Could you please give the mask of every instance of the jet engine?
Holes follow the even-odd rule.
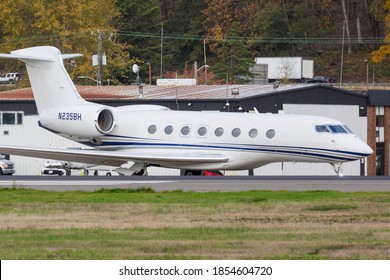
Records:
[[[93,104],[85,104],[81,105],[77,105],[69,107],[60,107],[48,109],[44,111],[40,114],[40,124],[41,126],[54,132],[72,136],[92,138],[107,134],[111,132],[115,125],[114,115],[110,107]]]

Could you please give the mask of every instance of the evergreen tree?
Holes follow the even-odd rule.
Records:
[[[126,43],[128,46],[128,51],[130,55],[141,67],[141,74],[143,80],[145,81],[147,76],[148,63],[150,64],[154,77],[158,77],[160,70],[160,44],[161,26],[163,21],[158,0],[122,0],[117,2],[117,6],[121,16],[117,22],[117,25],[122,42]],[[135,75],[129,67],[127,72],[128,82],[135,79]]]
[[[226,82],[227,78],[230,83],[247,83],[251,76],[249,69],[254,63],[254,61],[251,57],[251,54],[248,47],[248,44],[242,36],[242,32],[240,29],[240,24],[237,22],[233,22],[227,36],[214,50],[216,57],[211,64],[211,69],[216,78]]]

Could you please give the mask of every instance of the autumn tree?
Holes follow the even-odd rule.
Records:
[[[231,0],[205,0],[207,4],[207,8],[203,10],[204,22],[204,28],[207,36],[215,40],[220,40],[224,38],[230,30],[233,23],[238,22],[241,28],[243,36],[251,36],[253,32],[254,19],[261,6],[258,1],[254,0],[243,1]]]
[[[97,42],[99,31],[102,35],[104,50],[108,58],[108,67],[105,68],[105,77],[110,78],[115,80],[115,77],[110,76],[111,70],[127,67],[128,60],[128,56],[124,51],[123,46],[115,41],[115,30],[113,27],[114,20],[118,15],[115,5],[115,0],[84,0],[86,1],[72,0],[63,1],[59,0],[39,0],[35,1],[23,0],[2,0],[0,3],[0,9],[2,12],[0,19],[0,26],[2,41],[0,45],[0,52],[6,52],[15,49],[40,45],[51,45],[57,47],[64,53],[80,53],[84,55],[84,59],[78,59],[74,67],[66,66],[73,76],[80,75],[95,76],[97,70],[91,64],[91,55],[97,53]]]
[[[384,60],[388,57],[390,56],[390,43],[389,45],[390,39],[390,0],[386,0],[385,7],[385,9],[388,13],[386,17],[385,16],[385,21],[388,31],[384,39],[386,43],[387,44],[383,45],[377,50],[372,53],[372,61],[378,63]]]

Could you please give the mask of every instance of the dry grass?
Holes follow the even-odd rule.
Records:
[[[156,203],[136,202],[122,203],[38,202],[13,202],[0,206],[0,253],[0,258],[52,258],[67,259],[71,258],[94,259],[106,258],[111,259],[133,258],[140,259],[156,258],[171,259],[258,259],[266,258],[289,259],[390,259],[390,222],[388,194],[379,195],[374,199],[354,198],[352,193],[351,198],[329,199],[318,201],[285,201],[269,200],[249,202],[234,202],[216,203],[205,206],[200,200],[189,203]],[[17,244],[22,239],[25,245],[21,253]],[[42,233],[47,234],[47,240],[38,238]]]

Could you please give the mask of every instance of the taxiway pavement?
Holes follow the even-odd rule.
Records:
[[[0,187],[9,187],[56,191],[72,191],[76,190],[87,191],[93,191],[104,188],[108,189],[123,188],[121,189],[148,187],[153,188],[156,192],[177,190],[199,192],[234,192],[254,190],[270,190],[305,191],[328,190],[347,192],[390,192],[390,177],[377,176],[373,177],[349,176],[342,177],[330,176],[260,176],[204,177],[156,176],[126,176],[101,177],[89,176],[85,177],[77,176],[60,177],[44,176],[0,176]]]

